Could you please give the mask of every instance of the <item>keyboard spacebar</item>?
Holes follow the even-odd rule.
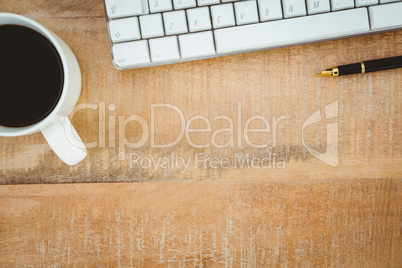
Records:
[[[240,51],[255,50],[265,48],[299,44],[358,34],[368,32],[369,28],[368,13],[365,7],[356,9],[302,17],[248,25],[236,27],[221,29],[215,31],[215,38],[217,53],[227,53]]]

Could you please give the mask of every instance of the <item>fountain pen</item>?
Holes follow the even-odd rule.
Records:
[[[339,76],[353,74],[357,74],[361,73],[362,74],[370,72],[385,70],[398,68],[402,68],[402,56],[380,59],[375,60],[363,61],[362,62],[333,67],[322,72],[315,76]]]

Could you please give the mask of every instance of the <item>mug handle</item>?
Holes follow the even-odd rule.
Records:
[[[82,161],[87,156],[87,151],[84,144],[78,135],[76,131],[67,117],[57,115],[54,121],[49,125],[43,129],[41,131],[46,140],[50,146],[56,154],[62,161],[71,166],[76,164]]]

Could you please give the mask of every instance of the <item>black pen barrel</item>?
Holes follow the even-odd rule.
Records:
[[[402,68],[402,56],[397,56],[395,57],[372,60],[356,63],[344,65],[333,67],[324,71],[316,76],[335,76],[355,74],[373,72],[378,71],[398,68]]]
[[[398,68],[402,67],[402,56],[396,56],[398,57],[394,57],[382,59],[364,61],[365,68],[365,72],[371,72],[385,70]]]
[[[356,74],[361,73],[361,63],[352,63],[354,64],[350,64],[339,66],[338,65],[339,75],[343,75]]]

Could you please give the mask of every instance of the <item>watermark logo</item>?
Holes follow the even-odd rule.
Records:
[[[202,153],[196,153],[191,156],[183,156],[173,152],[166,156],[154,156],[142,155],[136,152],[130,154],[130,168],[140,170],[149,170],[153,174],[162,169],[176,170],[183,174],[191,170],[197,169],[212,170],[222,170],[234,168],[235,169],[283,169],[286,167],[286,163],[284,159],[277,157],[275,153],[269,152],[262,155],[254,155],[250,153],[246,153],[242,154],[238,153],[234,153],[233,157],[223,156],[215,156]]]
[[[104,101],[97,104],[84,103],[76,106],[69,112],[72,118],[78,111],[83,110],[90,112],[90,110],[97,111],[99,124],[98,139],[84,144],[87,149],[96,148],[106,148],[106,131],[109,135],[109,148],[115,147],[115,132],[118,132],[119,160],[126,160],[126,148],[138,149],[148,145],[153,149],[162,149],[171,148],[177,145],[184,140],[193,148],[198,149],[215,148],[219,149],[230,148],[237,148],[242,149],[245,144],[253,149],[258,149],[275,148],[277,143],[277,128],[280,123],[286,120],[286,116],[283,115],[278,117],[274,116],[268,118],[261,115],[255,115],[248,118],[243,118],[242,113],[242,102],[237,102],[237,112],[234,116],[230,117],[226,115],[219,115],[209,118],[202,115],[196,115],[188,118],[180,108],[174,105],[164,103],[150,105],[150,117],[148,121],[139,115],[123,116],[110,115],[116,108],[115,104],[110,104],[107,109]],[[165,136],[157,122],[158,117],[161,118],[168,112],[173,113],[175,116],[171,123],[180,131],[173,141],[162,143],[157,142],[158,138]],[[126,130],[129,124],[137,124],[140,135],[139,139],[133,142],[129,142],[126,136]],[[206,139],[205,143],[196,142],[191,136],[198,133],[203,135]],[[250,138],[251,135],[256,135],[260,137],[261,143],[257,143]],[[229,137],[223,143],[219,141],[220,136],[225,136]],[[253,129],[252,124],[258,122],[262,127]],[[205,126],[201,128],[193,127],[197,123],[201,123]],[[264,135],[268,135],[268,139],[261,139]],[[108,117],[109,125],[105,124]],[[68,124],[65,129],[69,129]],[[73,144],[75,140],[70,140]]]
[[[321,113],[320,110],[317,110],[304,121],[302,128],[302,143],[308,152],[321,161],[333,167],[337,167],[339,164],[339,151],[338,128],[338,122],[327,123],[326,130],[327,134],[326,139],[326,149],[325,153],[318,152],[311,147],[306,144],[305,139],[304,132],[305,128],[311,125],[322,121]],[[338,101],[336,101],[324,107],[325,115],[324,117],[326,120],[336,118],[338,117]]]
[[[75,106],[71,111],[70,116],[73,117],[78,111],[95,112],[98,118],[98,138],[84,144],[87,149],[96,148],[116,148],[118,155],[118,159],[123,161],[129,159],[131,168],[151,169],[153,173],[161,169],[176,169],[186,173],[192,167],[196,169],[257,168],[271,169],[285,167],[285,157],[277,148],[278,131],[291,124],[285,122],[289,119],[285,115],[268,117],[262,115],[244,116],[241,102],[236,103],[237,109],[230,115],[217,115],[209,118],[202,115],[196,115],[189,117],[177,106],[164,103],[150,105],[149,117],[144,118],[139,115],[122,116],[113,114],[117,107],[113,104],[106,105],[104,101],[97,104],[85,103]],[[333,119],[338,117],[338,100],[324,107],[324,117],[318,109],[303,122],[301,130],[303,147],[316,158],[329,165],[335,167],[339,165],[338,147],[338,124]],[[305,131],[308,127],[319,122],[326,123],[326,132],[325,153],[320,152],[306,144]],[[217,153],[219,149],[232,149],[230,157],[226,154],[218,157],[212,155],[196,154],[192,156],[173,154],[169,156],[163,155],[167,151],[172,151],[174,147],[183,142],[200,153],[205,149],[215,148],[213,152]],[[78,144],[74,141],[78,136],[68,132],[72,127],[66,119],[66,135],[72,144]],[[167,139],[162,126],[168,126],[175,129]],[[159,152],[148,157],[141,148],[148,148]],[[126,130],[136,124],[135,134]],[[167,112],[170,116],[166,117]]]

